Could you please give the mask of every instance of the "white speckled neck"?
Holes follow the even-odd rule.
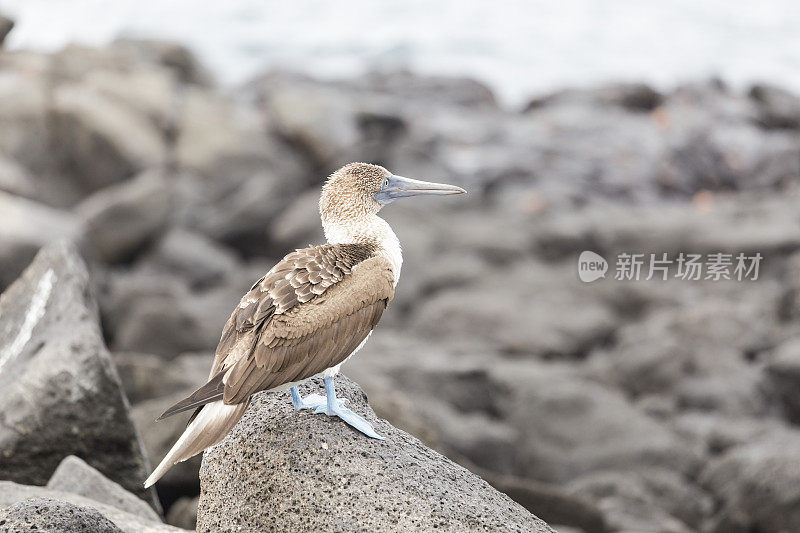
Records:
[[[385,256],[392,264],[396,285],[399,279],[402,263],[402,254],[400,242],[388,223],[376,215],[370,214],[356,219],[340,220],[323,217],[322,222],[327,243],[333,244],[373,243],[379,247],[379,253]]]

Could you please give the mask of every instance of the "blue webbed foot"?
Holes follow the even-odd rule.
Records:
[[[314,413],[319,414],[323,413],[329,416],[337,416],[348,424],[369,437],[381,440],[385,438],[377,433],[372,425],[362,417],[344,406],[342,401],[336,398],[333,382],[333,378],[329,377],[324,379],[326,388],[327,398],[325,404],[316,407]]]
[[[381,440],[386,438],[377,433],[372,425],[362,417],[340,404],[335,409],[331,410],[324,406],[320,406],[315,409],[315,414],[319,414],[323,413],[329,416],[337,416],[348,424],[369,437]]]
[[[297,387],[291,387],[290,391],[294,408],[297,412],[304,409],[315,409],[320,406],[326,406],[326,397],[317,394],[311,394],[306,396],[305,398],[301,397]]]

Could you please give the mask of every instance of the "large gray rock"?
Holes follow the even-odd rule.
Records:
[[[199,85],[210,85],[209,75],[188,48],[180,44],[172,42],[146,39],[120,38],[111,43],[114,48],[135,54],[148,63],[158,63],[170,69],[178,78],[181,82]]]
[[[435,529],[450,531],[477,530],[543,532],[552,531],[546,524],[478,477],[421,444],[418,440],[377,418],[368,405],[364,394],[354,382],[340,375],[337,379],[339,395],[350,400],[349,407],[367,417],[387,440],[370,440],[337,419],[308,413],[295,414],[287,394],[261,394],[256,396],[241,421],[222,442],[205,453],[201,475],[202,490],[198,512],[198,532],[233,530],[258,531],[269,529],[280,531],[313,531],[320,530],[351,531],[429,531]]]
[[[284,152],[278,155],[266,140],[255,113],[238,113],[233,102],[221,95],[195,86],[188,86],[181,93],[178,129],[174,149],[175,162],[182,168],[190,169],[210,178],[217,178],[222,181],[244,178],[266,168],[281,168],[287,165],[279,159],[291,160],[292,156]]]
[[[77,218],[71,213],[52,208],[39,203],[0,191],[0,250],[0,290],[11,284],[27,266],[41,247],[48,243],[61,238],[74,239],[79,235],[80,224]]]
[[[800,396],[798,392],[800,388],[800,339],[795,338],[779,346],[772,358],[765,365],[765,377],[786,418],[794,424],[800,424]]]
[[[604,470],[637,470],[658,467],[690,474],[695,471],[701,458],[701,446],[679,435],[666,425],[651,417],[617,390],[584,376],[573,365],[545,363],[519,358],[504,358],[498,354],[455,344],[445,346],[416,341],[407,334],[396,336],[379,331],[349,365],[348,371],[369,385],[368,392],[375,390],[375,406],[390,419],[410,428],[426,427],[433,433],[425,440],[447,455],[464,456],[480,467],[493,472],[561,484],[592,472]]]
[[[706,466],[699,479],[716,498],[719,503],[718,511],[710,530],[714,533],[723,533],[733,531],[754,531],[787,532],[800,530],[800,508],[797,504],[800,495],[800,432],[784,430],[772,432],[764,437],[733,448]]]
[[[19,196],[30,198],[36,197],[36,185],[33,179],[26,169],[12,159],[7,157],[0,153],[0,190]]]
[[[197,512],[199,497],[182,497],[175,502],[170,508],[166,518],[167,523],[175,526],[193,530],[196,528],[197,520]]]
[[[288,181],[270,173],[260,172],[245,180],[231,191],[216,201],[206,216],[197,221],[202,231],[215,240],[225,243],[235,248],[245,256],[265,255],[270,249],[270,229],[276,226],[282,227],[285,223],[282,216],[279,224],[276,218],[290,201],[294,200],[302,185],[293,181]]]
[[[14,27],[14,21],[11,19],[1,14],[0,15],[0,46],[2,46],[7,36]]]
[[[243,294],[266,271],[262,268],[255,274],[242,273],[232,277],[231,283],[199,293],[191,291],[185,279],[179,276],[149,271],[143,269],[112,276],[108,292],[103,299],[103,322],[107,329],[110,344],[115,351],[137,351],[156,354],[171,358],[188,351],[213,351],[217,346],[222,326]]]
[[[48,488],[81,495],[102,503],[108,504],[151,521],[159,521],[160,517],[149,505],[114,482],[76,456],[68,456],[63,459],[47,484]]]
[[[703,520],[713,508],[711,498],[700,489],[686,482],[681,476],[669,471],[656,469],[637,473],[614,471],[598,472],[579,479],[567,485],[566,491],[574,496],[579,496],[596,504],[603,513],[609,531],[657,531],[663,533],[687,533],[700,530]]]
[[[172,204],[170,190],[164,176],[159,172],[150,171],[142,174],[128,182],[105,188],[95,193],[78,206],[77,211],[86,225],[87,239],[103,260],[110,263],[128,261],[159,234],[169,219]]]
[[[45,247],[20,278],[0,296],[0,386],[4,392],[0,403],[0,478],[27,483],[45,484],[61,460],[68,455],[80,456],[111,479],[140,496],[146,495],[141,485],[146,476],[147,466],[119,379],[103,340],[85,266],[73,247],[63,242]]]
[[[155,419],[170,406],[188,396],[203,381],[199,381],[179,392],[138,403],[133,409],[133,416],[137,427],[141,433],[147,454],[154,461],[160,461],[171,448],[186,428],[186,416],[173,416],[160,421]],[[158,490],[161,495],[174,497],[189,494],[197,494],[199,487],[198,475],[202,457],[198,455],[173,466],[158,482]],[[204,380],[208,378],[206,373]]]
[[[147,117],[124,105],[78,84],[65,83],[57,87],[53,94],[52,126],[54,135],[59,141],[53,154],[57,167],[68,176],[86,193],[131,177],[146,168],[162,166],[166,162],[167,153],[162,133]]]
[[[0,512],[0,531],[11,532],[24,530],[66,533],[123,533],[119,528],[95,509],[90,507],[80,507],[76,505],[47,498],[35,498],[16,503]]]
[[[165,364],[164,358],[153,354],[134,352],[114,352],[113,357],[127,395],[134,407],[140,402],[155,398],[159,398],[176,393],[181,393],[189,389],[193,390],[208,379],[208,370],[213,358],[213,353],[189,353],[182,354]],[[137,422],[137,427],[141,432],[141,427]]]
[[[228,249],[197,233],[178,228],[172,228],[157,244],[151,253],[145,259],[148,268],[152,268],[157,271],[166,272],[179,275],[188,282],[193,289],[198,290],[218,284],[229,275],[235,272],[237,264],[235,255]]]
[[[752,87],[749,96],[759,103],[760,111],[759,119],[761,124],[768,128],[783,128],[800,129],[800,98],[786,90],[775,86],[759,84]]]
[[[8,481],[0,481],[0,509],[5,509],[26,501],[46,499],[52,501],[56,501],[63,510],[67,503],[82,509],[94,509],[120,529],[126,533],[186,533],[186,530],[170,526],[157,521],[148,520],[115,507],[77,494],[36,486],[23,485]],[[48,532],[59,533],[64,530],[56,529],[44,529]],[[22,510],[29,509],[25,506],[20,506]],[[28,516],[26,511],[19,516]],[[11,528],[12,533],[20,530]],[[0,524],[0,531],[6,532]]]

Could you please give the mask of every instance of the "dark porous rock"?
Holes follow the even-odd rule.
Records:
[[[78,206],[77,211],[85,222],[87,239],[103,260],[109,263],[123,262],[131,259],[160,233],[169,219],[171,208],[170,190],[160,172],[149,171],[128,182],[106,188],[97,192]]]
[[[115,526],[114,532],[121,530],[126,533],[187,533],[186,530],[167,525],[157,520],[147,519],[120,509],[116,507],[78,494],[37,486],[23,485],[8,481],[0,481],[0,509],[7,509],[27,501],[37,501],[44,499],[56,502],[60,505],[68,504],[81,509],[91,509],[98,512]],[[54,527],[38,529],[47,533],[60,533],[73,530]],[[17,533],[20,529],[13,527],[9,529],[3,529],[2,519],[4,511],[0,511],[0,532]],[[51,516],[57,516],[57,510],[53,507],[49,512],[41,514]],[[79,529],[80,532],[93,533],[93,529]],[[31,529],[21,529],[27,531]]]
[[[6,509],[0,511],[0,532],[16,532],[24,530],[41,531],[48,533],[124,533],[117,526],[95,509],[91,507],[81,507],[67,502],[63,502],[47,498],[36,498],[17,503]]]
[[[800,97],[778,87],[760,84],[752,87],[750,91],[750,97],[759,103],[760,113],[759,122],[767,128],[779,128],[800,129]]]
[[[160,517],[147,503],[108,478],[81,459],[75,456],[68,456],[63,459],[47,484],[48,488],[81,495],[102,503],[110,505],[152,521],[159,521]]]
[[[142,483],[146,476],[146,462],[117,373],[103,340],[85,266],[73,247],[63,242],[46,246],[19,279],[0,296],[0,390],[0,478],[35,484],[45,484],[62,459],[70,454],[80,456],[108,477],[139,496],[146,495]]]
[[[193,530],[196,528],[199,497],[190,498],[188,497],[182,497],[171,506],[167,514],[166,519],[167,523],[174,526]]]
[[[720,505],[711,531],[718,533],[733,531],[760,531],[781,532],[800,531],[800,508],[797,504],[800,499],[800,433],[792,430],[775,431],[761,438],[730,449],[725,454],[711,462],[701,474],[700,480],[716,498]]]
[[[79,233],[80,224],[77,218],[71,213],[52,208],[36,202],[0,191],[0,259],[0,290],[11,284],[28,265],[42,246],[57,239],[75,239]]]
[[[6,38],[13,28],[15,24],[13,20],[1,14],[0,15],[0,46],[2,46]]]
[[[447,531],[489,530],[502,531],[551,532],[546,524],[478,477],[421,444],[418,440],[377,418],[367,404],[365,395],[354,382],[340,375],[337,380],[339,395],[350,400],[349,407],[367,418],[386,439],[382,441],[368,439],[336,418],[293,411],[288,394],[258,394],[240,422],[220,444],[205,452],[201,474],[202,489],[198,512],[198,532],[234,530],[247,531],[430,531],[436,529]],[[310,392],[312,386],[305,386],[304,393]]]

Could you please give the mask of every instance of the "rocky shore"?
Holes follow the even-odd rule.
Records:
[[[173,468],[158,485],[158,501],[140,489],[149,462],[158,461],[179,434],[186,420],[152,421],[168,405],[203,381],[222,326],[242,293],[288,250],[322,240],[315,204],[323,178],[340,165],[357,159],[379,163],[402,175],[459,184],[471,193],[461,201],[392,206],[384,212],[403,244],[405,260],[397,295],[372,339],[343,371],[364,389],[376,414],[396,427],[401,459],[449,472],[447,480],[393,477],[393,489],[410,498],[395,510],[408,521],[426,498],[436,501],[408,527],[427,531],[439,518],[456,531],[491,523],[491,515],[547,529],[533,514],[562,532],[800,531],[797,458],[800,412],[800,99],[776,86],[759,85],[740,95],[714,79],[660,93],[639,84],[564,91],[535,99],[521,112],[500,108],[489,90],[475,81],[392,72],[325,82],[287,72],[271,72],[232,92],[219,89],[188,51],[171,43],[120,40],[102,50],[75,46],[50,54],[0,50],[0,291],[0,386],[0,462],[0,531],[37,520],[70,512],[98,531],[176,531],[160,520],[194,530],[200,495],[200,530],[221,514],[215,491],[224,490],[232,471],[203,466],[199,457]],[[325,490],[334,502],[299,496],[292,506],[313,521],[342,502],[365,502],[369,485],[335,488],[331,478],[311,476],[314,462],[324,460],[343,477],[369,479],[365,464],[382,456],[370,447],[365,458],[337,445],[351,439],[345,427],[320,418],[288,416],[288,404],[266,397],[257,404],[276,418],[252,417],[210,454],[224,462],[252,452],[265,479],[250,479],[238,505],[269,490],[271,476]],[[615,259],[620,253],[677,254],[762,254],[757,281],[614,280]],[[122,495],[111,502],[86,488],[64,486],[59,469],[71,467],[117,487]],[[584,284],[577,276],[578,255],[590,249],[610,261],[606,279]],[[390,528],[392,508],[386,504],[366,521],[339,514],[341,531]],[[518,502],[512,502],[401,431],[479,475]],[[294,478],[285,438],[303,430]],[[279,530],[300,525],[289,515],[270,522]],[[251,449],[241,449],[244,435],[258,436]],[[277,497],[264,504],[266,511],[281,509]],[[48,246],[16,283],[42,246]]]

